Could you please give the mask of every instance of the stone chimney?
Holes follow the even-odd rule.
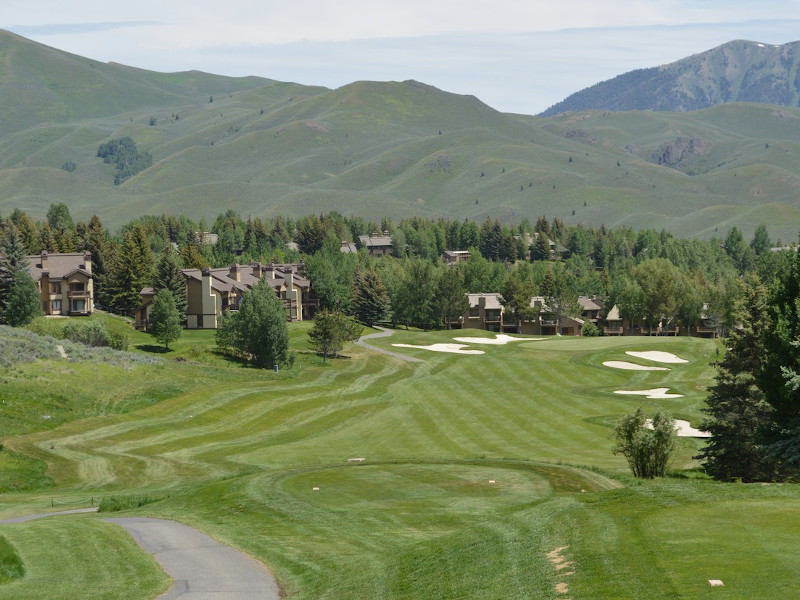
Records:
[[[229,277],[238,282],[242,281],[241,280],[241,274],[239,265],[236,262],[230,265],[229,273]]]
[[[287,291],[294,291],[293,278],[293,272],[291,268],[284,270],[284,279],[286,283]]]
[[[83,258],[84,260],[84,264],[83,268],[89,273],[92,273],[92,257],[90,252],[86,251]]]
[[[46,250],[42,250],[41,255],[41,269],[44,270],[48,270],[48,254]]]
[[[260,262],[255,262],[251,264],[253,277],[257,279],[261,279],[262,275],[262,266]]]

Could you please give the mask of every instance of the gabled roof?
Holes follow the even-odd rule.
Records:
[[[485,298],[485,309],[492,310],[498,309],[502,310],[503,306],[500,300],[502,294],[496,293],[467,293],[470,307],[478,307],[481,298]]]
[[[392,239],[390,235],[361,235],[359,239],[361,246],[366,248],[375,247],[392,247]]]
[[[598,310],[602,310],[602,306],[593,298],[586,296],[579,296],[578,301],[584,311]]]
[[[613,321],[622,320],[619,313],[619,307],[615,304],[609,312],[606,317],[606,321]]]
[[[86,269],[86,260],[87,256],[91,261],[91,256],[84,253],[60,253],[56,254],[50,254],[46,256],[47,261],[46,268],[42,268],[42,255],[32,255],[26,256],[29,266],[29,271],[31,276],[35,281],[39,281],[43,272],[48,272],[50,279],[58,279],[68,277],[76,273],[79,273],[87,277],[91,278],[91,274],[90,270]]]

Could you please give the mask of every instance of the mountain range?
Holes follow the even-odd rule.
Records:
[[[95,212],[112,227],[143,214],[180,214],[209,220],[230,207],[245,216],[302,215],[333,210],[372,219],[419,216],[515,222],[543,215],[573,224],[665,228],[679,235],[722,236],[735,225],[748,235],[762,222],[776,239],[796,240],[800,211],[800,108],[748,102],[731,102],[689,112],[619,111],[590,109],[544,117],[500,113],[474,97],[452,94],[418,82],[356,82],[334,90],[254,77],[234,78],[196,72],[158,73],[72,55],[0,30],[0,211],[6,215],[16,206],[41,219],[52,202],[66,202],[74,218],[85,220]],[[115,167],[96,155],[101,144],[124,137],[133,138],[139,150],[152,156],[152,165],[115,186]]]
[[[753,102],[795,107],[800,106],[800,42],[772,45],[749,41],[738,40],[663,66],[633,70],[575,93],[540,114],[545,117],[568,111],[599,110],[627,111],[636,110],[671,111],[691,111],[729,102]]]

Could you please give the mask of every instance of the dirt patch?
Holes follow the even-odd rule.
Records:
[[[547,553],[546,556],[556,570],[559,578],[566,577],[575,574],[571,568],[574,563],[566,559],[563,553],[570,546],[563,546],[554,549]],[[567,582],[562,579],[555,584],[556,595],[563,596],[569,593],[569,588]]]

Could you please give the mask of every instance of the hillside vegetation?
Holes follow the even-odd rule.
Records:
[[[545,215],[572,224],[665,228],[676,234],[708,237],[736,226],[749,237],[758,223],[765,223],[773,235],[787,241],[796,238],[800,195],[799,109],[753,104],[729,104],[691,113],[601,112],[570,113],[547,119],[499,113],[473,97],[451,94],[417,82],[357,82],[335,90],[253,78],[229,78],[197,73],[162,74],[92,61],[36,44],[9,33],[0,33],[4,98],[0,113],[0,211],[7,214],[17,206],[42,219],[51,203],[66,202],[75,218],[86,221],[94,213],[112,216],[108,225],[116,226],[142,214],[182,214],[211,220],[224,206],[252,216],[304,215],[334,210],[373,220],[419,216],[483,220],[488,216],[510,223]],[[130,136],[140,152],[152,155],[153,165],[114,186],[117,168],[96,155],[101,144]]]

